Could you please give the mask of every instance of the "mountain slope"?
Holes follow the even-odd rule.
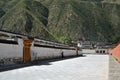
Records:
[[[119,12],[120,14],[119,9],[120,5],[118,4],[111,3],[95,2],[79,1],[75,1],[73,0],[64,2],[56,0],[57,1],[52,3],[52,4],[49,8],[50,12],[48,20],[48,25],[51,32],[53,32],[58,39],[59,40],[61,41],[75,40],[80,38],[88,40],[87,39],[94,41],[113,41],[117,38],[118,38],[120,33],[119,32],[118,30],[120,29],[119,26],[120,21],[118,20],[120,19]],[[117,24],[116,26],[114,25]],[[114,10],[116,11],[113,11]]]
[[[19,0],[1,0],[0,3],[0,29],[6,30],[14,32],[19,33],[30,35],[34,37],[44,38],[52,40],[56,40],[62,42],[71,42],[71,41],[80,39],[96,41],[106,41],[115,42],[119,40],[120,38],[120,26],[119,28],[120,22],[120,7],[119,0],[110,0],[112,1],[104,0]]]
[[[48,22],[47,23],[48,19],[47,21],[49,11],[48,10],[47,8],[40,3],[36,1],[30,0],[32,1],[26,0],[22,0],[18,1],[16,0],[14,0],[11,2],[16,1],[18,2],[15,4],[13,5],[15,6],[10,7],[10,9],[9,10],[5,9],[7,7],[3,8],[6,12],[7,13],[3,15],[0,19],[0,27],[2,30],[6,30],[9,31],[23,34],[28,35],[30,35],[36,37],[46,38],[47,35],[49,40],[49,38],[53,38],[53,37],[49,31],[48,31],[46,26]],[[8,4],[9,3],[10,5],[10,2],[6,3]]]

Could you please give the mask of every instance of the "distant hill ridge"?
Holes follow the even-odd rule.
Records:
[[[120,26],[119,28],[120,22],[120,1],[118,0],[0,0],[0,29],[18,33],[30,35],[34,37],[38,37],[47,39],[52,40],[56,40],[62,42],[68,42],[68,43],[75,40],[82,39],[96,41],[104,41],[117,42],[120,38]]]

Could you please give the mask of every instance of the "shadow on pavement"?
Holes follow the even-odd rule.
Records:
[[[18,64],[10,65],[0,65],[0,72],[9,71],[9,70],[13,70],[21,68],[23,68],[33,66],[37,66],[46,65],[50,66],[48,65],[52,65],[51,62],[54,62],[63,60],[75,58],[80,57],[86,57],[86,55],[78,55],[80,56],[75,56],[62,58],[57,58],[44,60],[31,62],[27,63]]]

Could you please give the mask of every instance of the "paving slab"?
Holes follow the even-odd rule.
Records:
[[[12,70],[8,71],[0,72],[0,80],[108,80],[108,64],[109,58],[108,60],[109,56],[107,55],[87,55],[84,57],[79,57],[68,59],[57,61],[52,62],[48,62],[44,61],[42,63],[44,64],[36,64],[28,67]]]
[[[111,54],[109,57],[109,80],[120,80],[120,64]]]

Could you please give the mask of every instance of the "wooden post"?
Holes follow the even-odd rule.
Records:
[[[32,44],[33,40],[25,39],[26,40],[22,40],[24,41],[23,54],[23,58],[24,64],[26,62],[30,62],[31,61],[30,48]]]

